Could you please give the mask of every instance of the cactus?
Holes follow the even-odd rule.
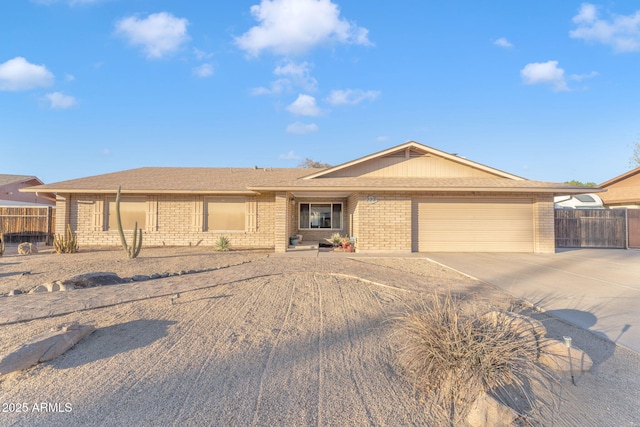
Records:
[[[124,234],[121,221],[120,208],[121,188],[120,186],[117,193],[116,202],[116,213],[117,225],[122,245],[129,258],[136,258],[139,254],[141,249],[142,243],[142,229],[138,230],[137,220],[134,225],[133,239],[131,247],[127,243]]]
[[[72,230],[69,224],[67,224],[67,228],[65,236],[57,234],[54,237],[54,249],[56,253],[74,253],[78,251],[77,236],[73,234]]]

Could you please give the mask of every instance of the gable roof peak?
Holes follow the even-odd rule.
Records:
[[[467,166],[489,173],[497,177],[515,180],[524,180],[524,178],[469,160],[456,154],[451,154],[422,144],[412,140],[406,142],[372,154],[323,170],[305,177],[302,179],[312,179],[328,175],[332,173],[373,159],[387,156],[404,151],[406,152],[408,158],[412,150],[428,155],[430,154]]]

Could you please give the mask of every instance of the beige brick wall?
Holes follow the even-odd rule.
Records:
[[[377,194],[363,193],[357,196],[357,206],[354,211],[354,228],[358,229],[356,247],[358,251],[372,251],[411,252],[412,246],[412,224],[411,220],[412,208],[411,194],[393,193],[383,193]],[[375,202],[367,198],[375,196]]]
[[[535,253],[555,253],[555,223],[553,195],[539,195],[534,197],[534,231],[535,235],[534,248]]]
[[[257,209],[256,217],[257,225],[255,232],[211,232],[202,230],[202,219],[198,228],[196,216],[198,213],[196,207],[198,203],[204,203],[204,198],[200,196],[161,195],[148,197],[147,203],[157,222],[155,226],[147,220],[147,226],[143,233],[143,246],[171,245],[184,246],[194,245],[213,246],[218,238],[223,235],[229,238],[232,246],[239,248],[273,248],[275,231],[275,199],[273,194],[263,194],[255,198]],[[115,200],[115,196],[106,196],[91,194],[72,195],[70,204],[66,200],[59,200],[56,215],[56,232],[64,231],[63,220],[66,214],[72,227],[77,230],[79,245],[120,245],[118,230],[108,230],[108,201]],[[102,216],[102,223],[96,225],[97,219]],[[127,238],[132,233],[126,233]]]
[[[274,223],[274,232],[273,237],[276,252],[286,252],[289,241],[288,242],[290,232],[289,223],[289,195],[285,192],[279,192],[275,194]]]
[[[292,195],[285,192],[256,195],[256,232],[233,232],[221,233],[202,231],[202,219],[197,217],[203,213],[198,208],[204,201],[203,196],[162,195],[150,196],[147,203],[155,219],[144,232],[143,244],[147,246],[166,245],[198,245],[213,246],[220,235],[228,236],[235,247],[272,248],[282,253],[287,250],[290,235],[302,234],[305,241],[316,241],[330,237],[337,230],[298,230],[298,210],[300,202],[332,202],[341,201],[343,205],[343,228],[339,232],[356,238],[357,251],[381,252],[385,251],[408,252],[416,250],[415,237],[412,232],[413,199],[419,197],[486,197],[501,198],[524,197],[533,199],[534,225],[534,253],[553,253],[555,249],[553,196],[519,193],[487,193],[480,195],[469,193],[355,193],[344,199],[297,199],[291,204]],[[108,201],[115,200],[115,196],[88,194],[59,194],[57,198],[56,215],[56,233],[63,234],[68,223],[77,232],[80,245],[120,245],[117,230],[106,230]],[[369,196],[375,197],[375,204],[367,200]]]

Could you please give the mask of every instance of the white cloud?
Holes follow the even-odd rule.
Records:
[[[365,91],[357,89],[356,90],[348,89],[343,90],[333,90],[326,99],[328,103],[335,106],[342,105],[356,105],[366,100],[371,101],[375,100],[380,95],[380,91]]]
[[[501,37],[494,41],[494,45],[505,48],[509,48],[513,47],[513,44],[503,37]]]
[[[520,71],[521,77],[524,83],[528,85],[543,84],[547,84],[551,85],[554,91],[565,91],[569,90],[566,83],[563,69],[558,67],[558,61],[550,61],[543,63],[529,63]]]
[[[209,59],[213,57],[213,53],[206,52],[196,48],[194,48],[193,51],[194,54],[198,60],[205,60]]]
[[[252,56],[257,56],[264,51],[270,51],[279,55],[289,55],[304,54],[319,45],[330,43],[340,43],[366,45],[372,45],[368,38],[368,30],[341,18],[339,7],[330,0],[261,0],[260,4],[252,6],[250,10],[252,15],[259,23],[241,36],[235,38],[236,45]]]
[[[251,95],[268,95],[279,94],[292,89],[291,83],[289,79],[279,79],[272,82],[269,87],[259,87],[251,89]]]
[[[75,76],[71,74],[67,73],[65,75],[65,80],[68,82],[74,81],[75,80]]]
[[[379,135],[376,139],[377,142],[386,142],[390,140],[390,137],[382,135],[380,137]]]
[[[204,78],[213,75],[214,69],[213,71],[213,66],[210,64],[203,64],[193,69],[193,72],[196,76]]]
[[[282,78],[272,81],[269,87],[260,87],[252,89],[251,92],[254,95],[269,95],[292,91],[295,86],[308,92],[314,92],[317,88],[317,80],[310,75],[311,66],[307,62],[299,63],[292,61],[287,61],[273,69],[273,74]]]
[[[49,101],[51,109],[67,109],[72,107],[76,105],[77,103],[76,99],[72,96],[66,95],[60,92],[54,92],[46,95],[45,94],[45,98]]]
[[[188,20],[184,18],[178,18],[167,12],[159,12],[161,13],[150,14],[146,19],[139,19],[133,16],[124,18],[117,22],[115,33],[124,38],[133,46],[141,46],[148,58],[159,58],[177,50],[190,39],[187,33]]]
[[[573,74],[569,76],[570,79],[576,81],[581,81],[595,77],[599,75],[599,73],[595,71],[585,74]]]
[[[317,125],[313,123],[307,124],[300,122],[296,122],[287,126],[286,132],[292,134],[297,134],[301,135],[306,134],[318,132],[319,129]]]
[[[16,91],[27,90],[39,87],[47,87],[54,83],[54,75],[43,65],[37,65],[29,63],[24,57],[16,57],[0,64],[0,90],[9,91]]]
[[[307,91],[314,91],[317,87],[317,80],[311,76],[310,71],[311,67],[307,62],[299,63],[288,61],[282,65],[278,65],[273,72],[275,76],[283,76],[289,79],[293,85],[301,88]]]
[[[299,160],[302,158],[296,154],[295,153],[292,149],[291,151],[287,152],[289,153],[279,155],[281,156],[278,157],[283,160]]]
[[[617,52],[629,52],[640,51],[640,10],[630,15],[618,15],[612,14],[609,20],[599,18],[597,9],[595,5],[587,3],[583,3],[577,15],[572,18],[577,27],[575,30],[570,31],[570,37],[591,42],[599,43],[610,46]]]
[[[316,103],[316,99],[312,96],[304,94],[299,94],[298,98],[291,104],[286,107],[288,111],[295,115],[306,116],[317,116],[321,114],[321,112]]]

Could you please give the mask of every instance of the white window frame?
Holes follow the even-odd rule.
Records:
[[[315,231],[330,230],[344,230],[344,202],[300,202],[298,206],[298,224],[299,230],[311,230]],[[315,227],[311,227],[311,210],[313,205],[326,205],[330,205],[331,224],[330,228]],[[309,205],[309,219],[307,227],[300,227],[302,205]],[[334,222],[333,215],[334,205],[340,205],[340,227],[336,228],[333,226]]]

